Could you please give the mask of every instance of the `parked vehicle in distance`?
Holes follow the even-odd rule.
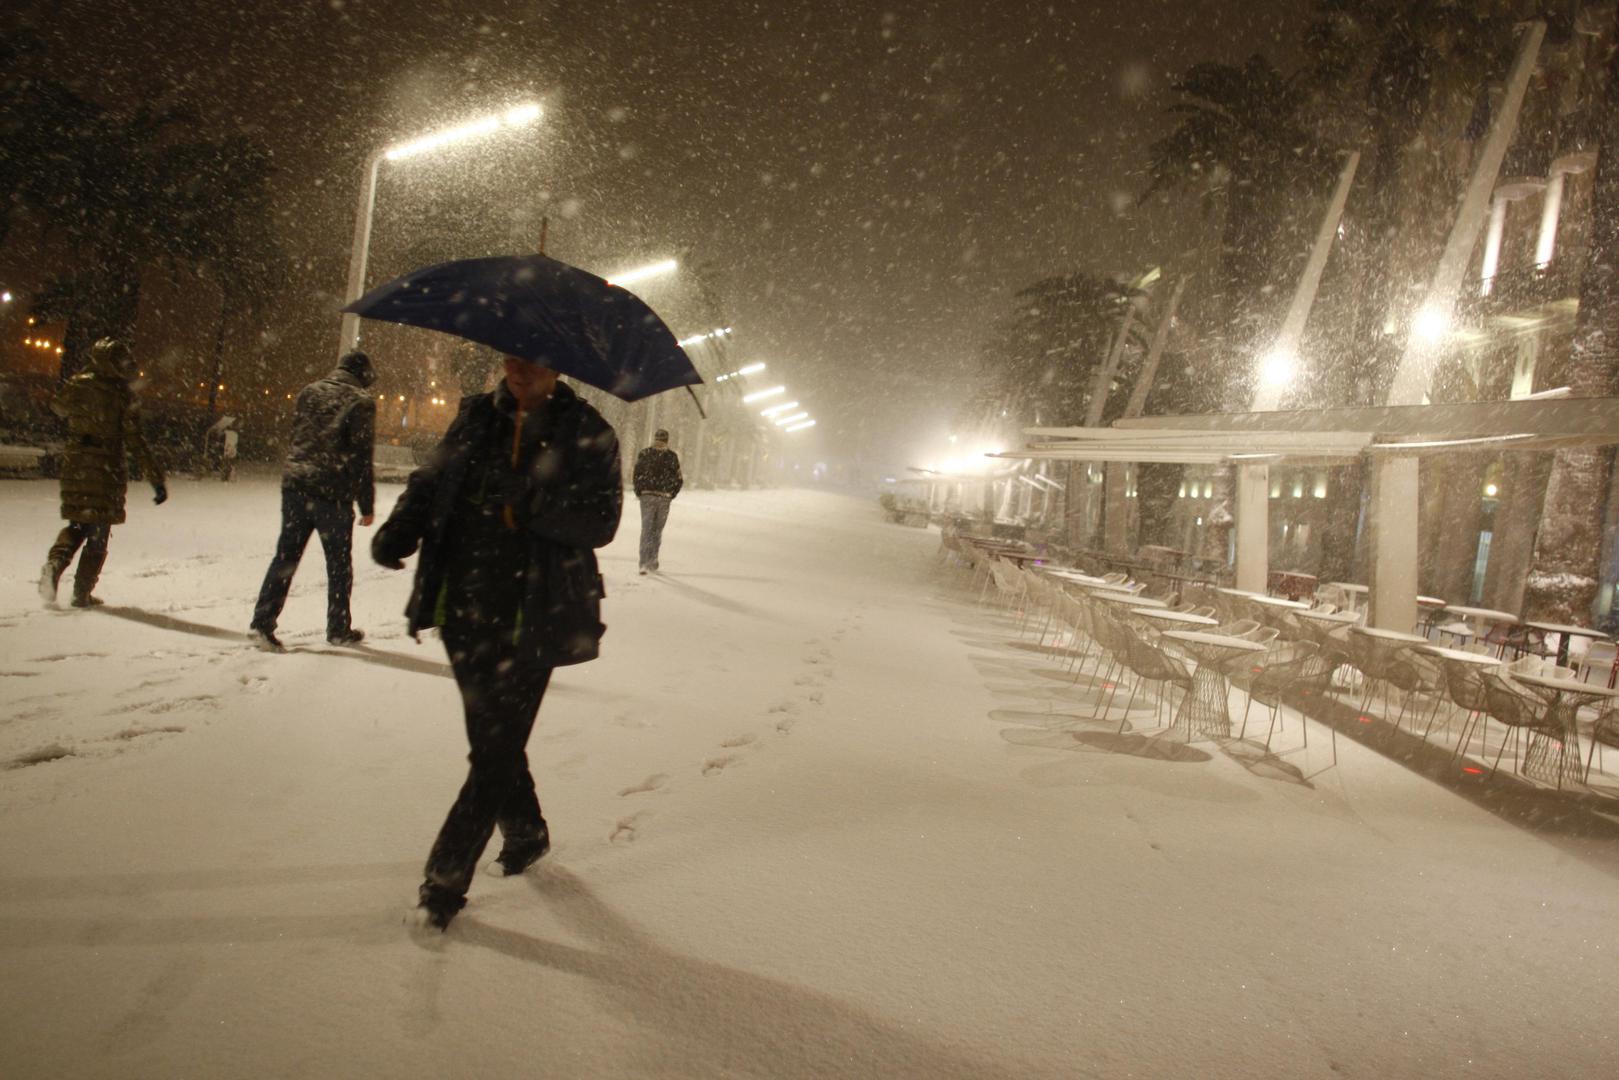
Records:
[[[381,482],[404,482],[418,466],[415,454],[411,447],[398,445],[378,444],[374,448],[373,464],[374,480]]]

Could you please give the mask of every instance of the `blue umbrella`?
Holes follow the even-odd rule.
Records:
[[[638,297],[591,274],[540,254],[450,261],[414,271],[374,289],[342,310],[367,318],[438,331],[488,346],[504,354],[533,361],[632,402],[666,390],[703,383],[700,375],[663,321]]]

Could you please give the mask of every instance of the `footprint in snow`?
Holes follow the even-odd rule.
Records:
[[[785,735],[790,733],[797,722],[796,719],[790,716],[785,716],[775,722],[775,730],[780,734]]]
[[[745,733],[722,740],[720,745],[725,748],[738,748],[750,745],[756,741],[756,736],[750,733]]]
[[[702,767],[702,773],[706,776],[716,775],[739,759],[734,755],[720,755],[706,760]]]
[[[668,779],[667,775],[662,773],[649,776],[637,784],[625,788],[619,791],[618,796],[623,797],[638,794],[654,792],[663,786]]]
[[[824,700],[824,691],[816,690],[808,695],[808,699],[812,704],[819,705],[823,704]]]
[[[642,815],[636,814],[618,820],[613,831],[608,837],[610,843],[622,845],[632,843],[637,839],[637,827],[635,823]]]

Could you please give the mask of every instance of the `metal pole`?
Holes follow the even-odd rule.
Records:
[[[363,295],[379,168],[382,158],[380,154],[370,157],[360,193],[348,279],[344,300],[345,307]],[[345,313],[342,317],[340,336],[339,358],[358,347],[360,323],[359,316]]]

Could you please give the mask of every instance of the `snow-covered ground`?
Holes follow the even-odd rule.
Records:
[[[1614,842],[1525,830],[1343,737],[1332,769],[1325,729],[1275,769],[1208,741],[1185,747],[1084,723],[1090,698],[934,562],[937,534],[882,524],[875,503],[811,492],[686,493],[674,506],[659,578],[635,576],[635,508],[604,558],[609,594],[603,660],[560,673],[542,711],[530,751],[556,848],[524,879],[478,878],[468,907],[443,940],[426,946],[401,927],[431,838],[463,776],[458,697],[436,642],[402,636],[408,577],[357,560],[356,615],[371,648],[341,651],[324,645],[322,559],[313,543],[281,626],[293,652],[272,657],[240,639],[277,529],[276,487],[263,482],[177,483],[165,508],[131,489],[132,522],[115,530],[98,612],[40,610],[34,576],[57,526],[54,484],[0,482],[0,1071],[6,1077],[548,1077],[1613,1076],[1619,1068],[1619,882]]]

